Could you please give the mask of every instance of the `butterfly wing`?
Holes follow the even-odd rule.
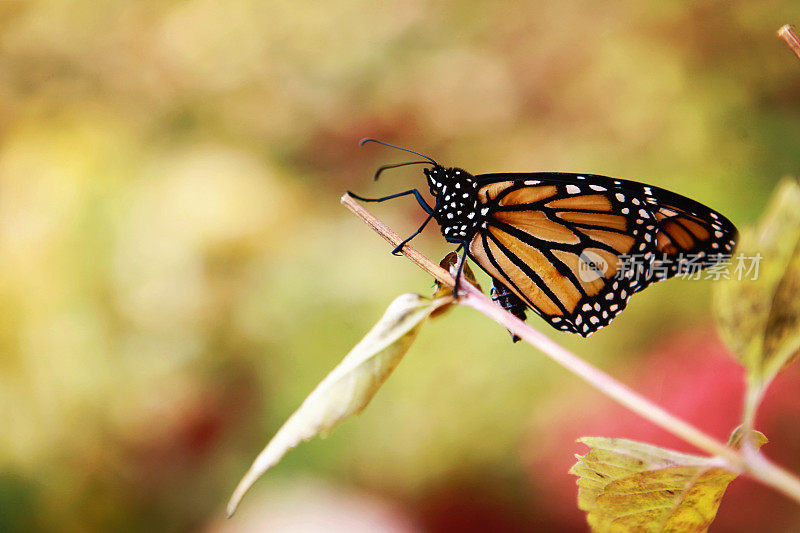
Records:
[[[727,261],[733,252],[738,238],[738,233],[734,225],[725,217],[704,205],[666,190],[650,186],[642,186],[652,193],[646,196],[648,207],[656,221],[656,232],[654,241],[657,251],[652,265],[653,273],[649,283],[665,280],[678,274],[691,274],[711,266]],[[644,289],[648,285],[640,285],[637,290]]]
[[[662,189],[634,182],[595,175],[556,173],[527,173],[523,174],[488,174],[479,176],[479,206],[485,222],[469,244],[468,253],[480,266],[514,293],[555,328],[587,336],[610,323],[625,307],[631,295],[652,283],[686,271],[689,266],[677,259],[682,254],[702,254],[702,261],[692,268],[704,268],[719,261],[711,255],[714,250],[731,253],[737,231],[727,219],[699,203]]]

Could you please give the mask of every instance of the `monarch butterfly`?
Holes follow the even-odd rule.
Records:
[[[392,251],[395,255],[434,218],[446,240],[466,249],[458,269],[457,281],[467,255],[494,279],[494,298],[504,307],[522,319],[527,306],[558,330],[588,336],[609,324],[626,306],[631,296],[655,282],[721,264],[729,259],[736,244],[737,230],[727,218],[696,201],[655,186],[598,175],[552,172],[471,174],[460,168],[446,168],[421,153],[369,138],[360,143],[374,142],[418,155],[425,160],[380,166],[374,175],[376,180],[386,169],[415,164],[431,164],[423,170],[436,204],[431,208],[416,188],[381,198],[364,198],[351,193],[354,198],[371,203],[413,194],[428,216],[419,228]]]

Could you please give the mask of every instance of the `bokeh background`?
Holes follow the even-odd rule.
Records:
[[[574,477],[567,474],[582,435],[628,437],[685,450],[687,446],[617,407],[532,349],[511,343],[505,330],[468,309],[457,309],[431,323],[365,413],[327,437],[301,445],[256,485],[233,520],[223,520],[223,506],[239,478],[274,431],[380,315],[389,301],[402,292],[430,293],[433,283],[339,205],[339,196],[348,188],[364,195],[384,195],[424,184],[418,166],[394,170],[376,185],[370,177],[379,164],[409,160],[399,152],[356,142],[367,135],[398,143],[474,172],[547,170],[590,172],[646,181],[706,202],[742,226],[756,221],[777,179],[800,172],[800,64],[774,32],[784,23],[800,22],[796,1],[452,2],[351,0],[332,2],[190,0],[186,1],[0,1],[0,530],[5,531],[584,531],[584,515],[576,509]],[[710,282],[675,280],[640,294],[613,326],[586,340],[557,333],[534,318],[532,325],[723,440],[738,422],[743,375],[714,334]],[[735,481],[714,525],[718,531],[787,531],[800,524],[800,509],[783,497],[747,480]],[[758,426],[772,439],[765,452],[791,469],[800,470],[797,368],[779,377],[766,402]],[[423,215],[412,199],[399,199],[373,209],[402,235],[415,230]],[[432,226],[415,244],[435,260],[451,249]]]

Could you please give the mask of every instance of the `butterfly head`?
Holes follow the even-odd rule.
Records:
[[[446,168],[436,165],[431,168],[424,169],[431,193],[436,199],[436,206],[434,215],[441,228],[443,236],[450,242],[462,242],[470,238],[479,226],[480,215],[478,211],[478,182],[469,172],[459,168]]]

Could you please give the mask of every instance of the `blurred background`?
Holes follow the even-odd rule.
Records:
[[[409,160],[400,152],[356,142],[367,135],[400,144],[474,172],[555,170],[606,174],[665,186],[713,206],[742,227],[756,221],[777,179],[800,172],[800,63],[774,32],[784,23],[800,23],[796,1],[453,2],[345,0],[340,2],[4,0],[0,10],[0,531],[484,531],[585,531],[570,468],[580,435],[627,437],[688,451],[687,446],[621,409],[529,347],[511,344],[507,331],[469,309],[457,309],[424,326],[418,341],[363,415],[347,422],[329,437],[300,445],[258,483],[233,520],[223,519],[225,501],[253,458],[281,424],[401,292],[431,293],[432,281],[339,205],[344,190],[375,196],[425,185],[418,166],[392,170],[374,184],[371,175],[378,165]],[[638,295],[611,327],[586,340],[559,333],[532,317],[533,326],[723,440],[738,422],[743,373],[715,336],[709,282],[674,280]],[[736,480],[721,505],[716,531],[786,531],[800,522],[800,510],[786,498],[747,480]],[[796,430],[800,373],[796,367],[778,378],[764,405],[758,426],[772,440],[764,452],[794,471],[800,470],[800,435]],[[370,208],[402,235],[414,231],[424,214],[408,197]],[[435,261],[452,249],[433,226],[414,244]]]

